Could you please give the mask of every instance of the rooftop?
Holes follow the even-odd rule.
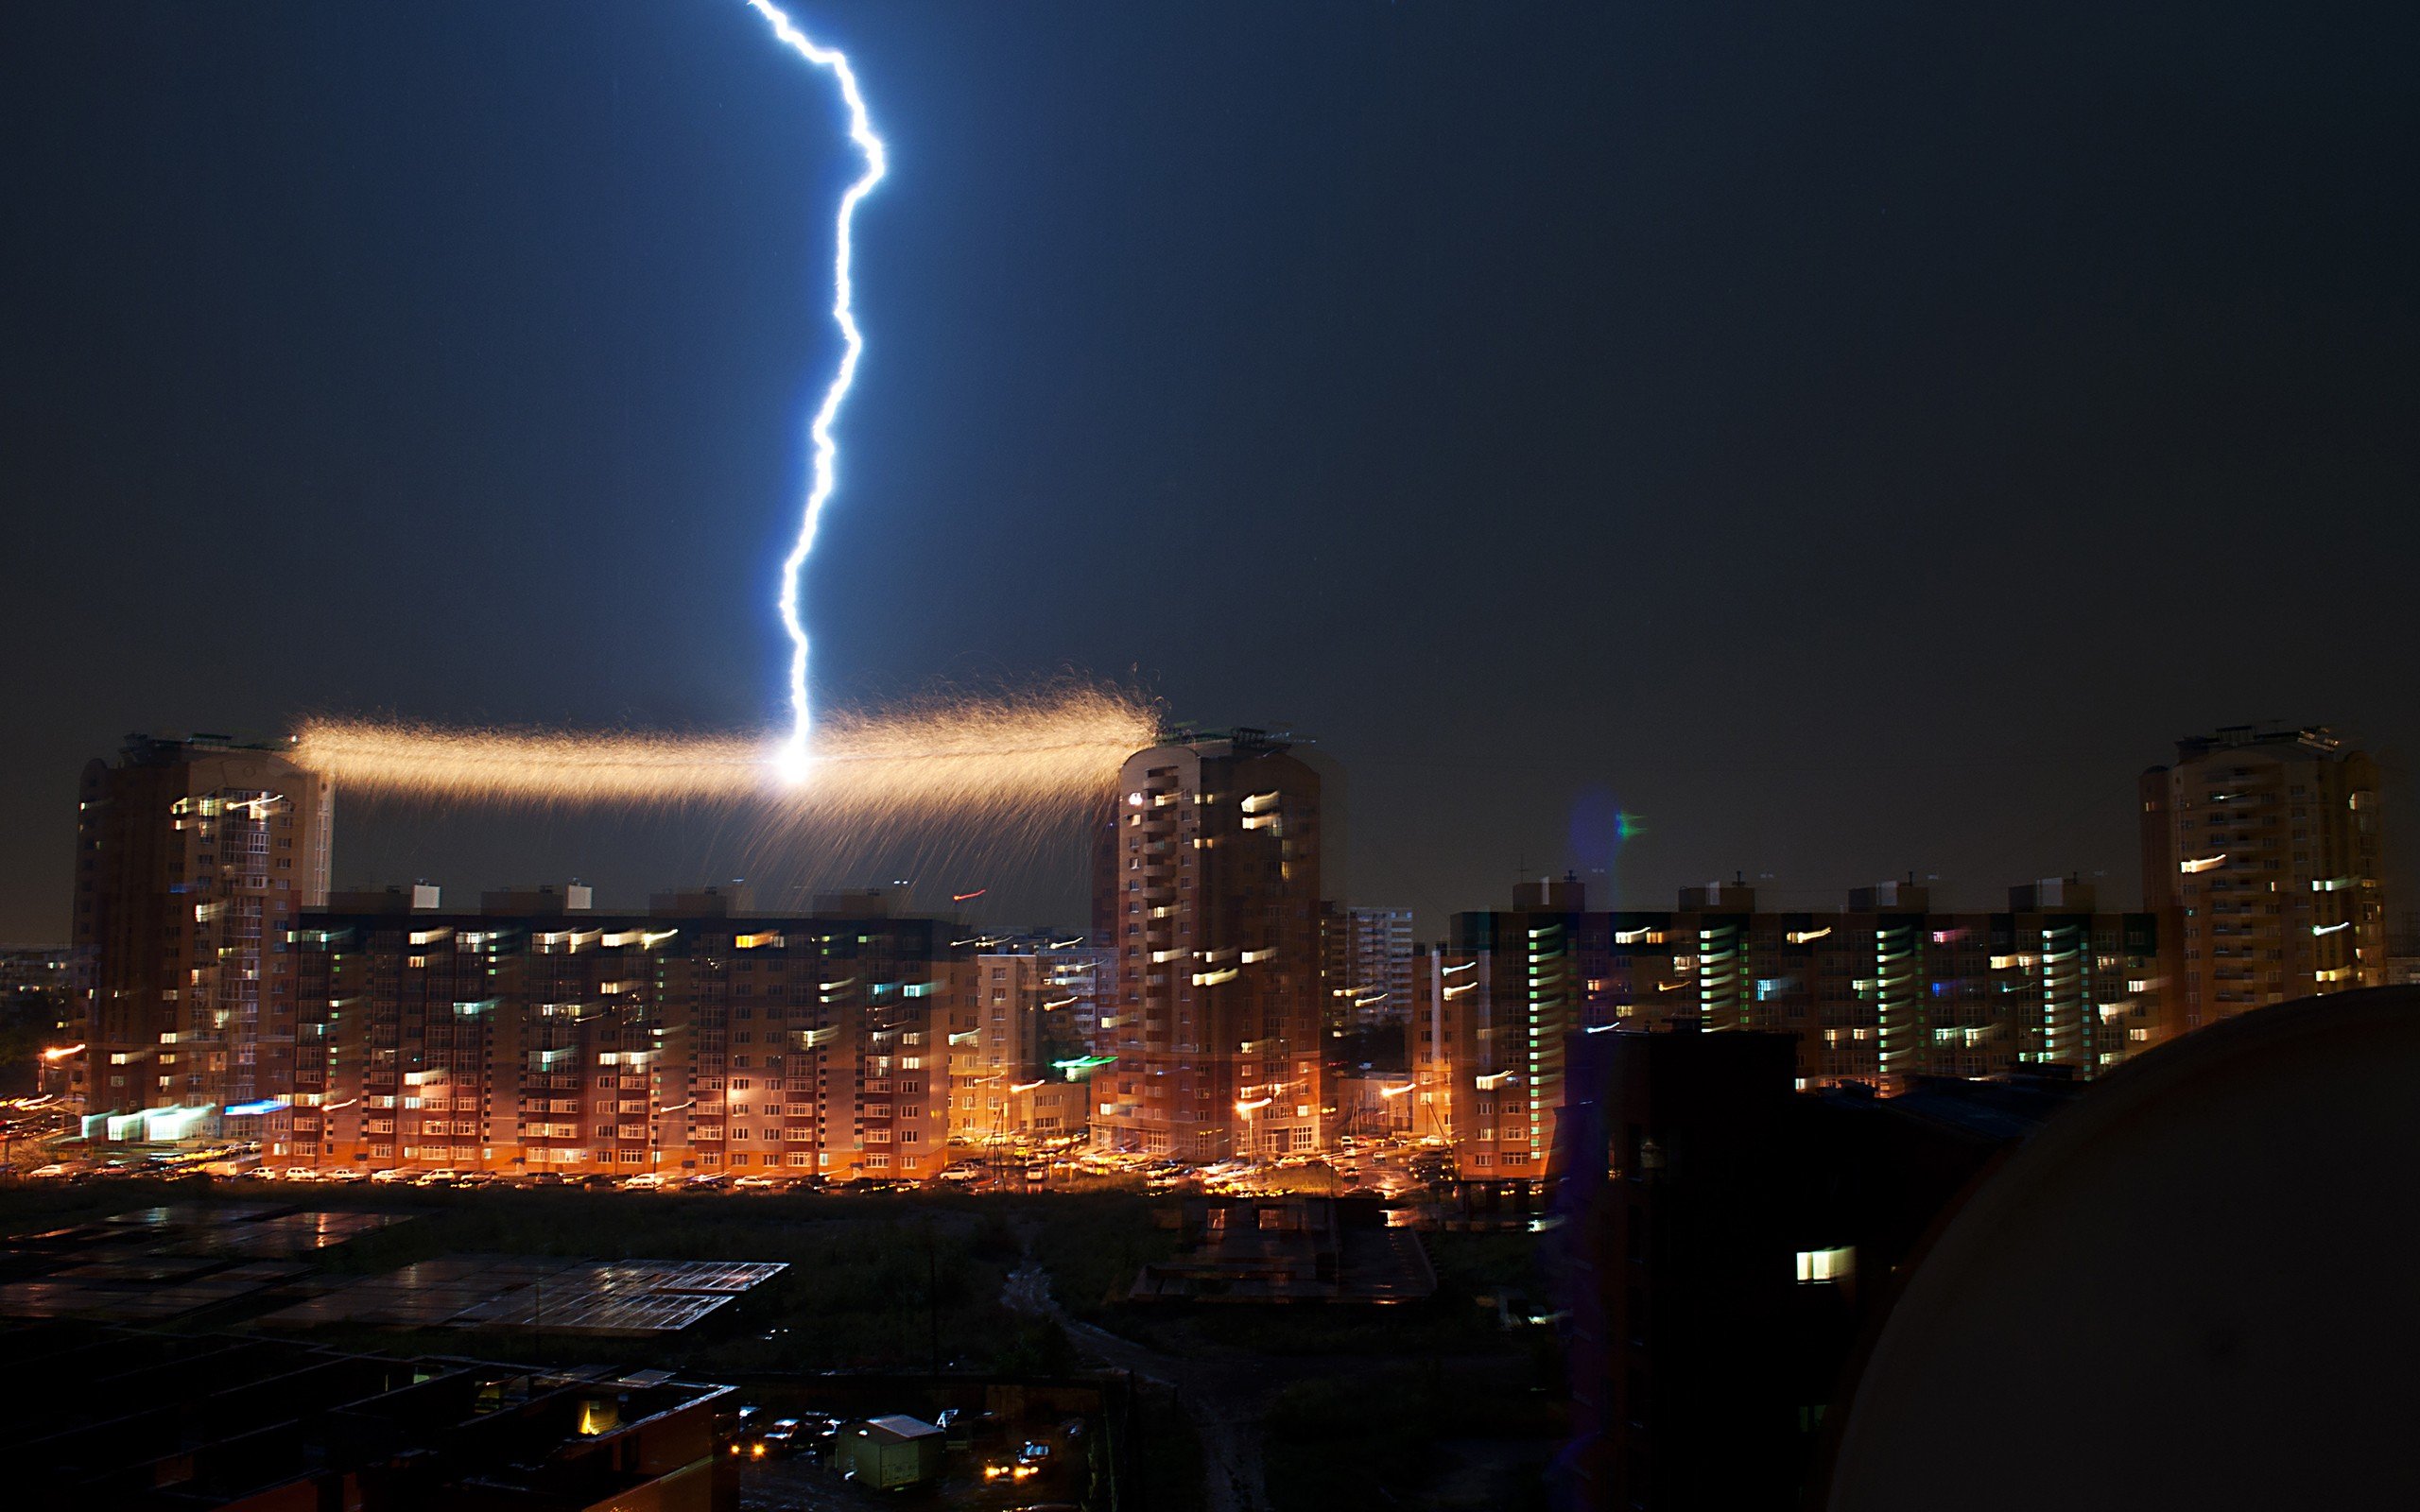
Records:
[[[11,1503],[147,1509],[223,1504],[282,1487],[316,1487],[277,1504],[411,1504],[545,1509],[596,1505],[712,1457],[711,1404],[730,1389],[601,1371],[557,1373],[454,1358],[387,1359],[285,1341],[214,1335],[167,1335],[78,1324],[43,1324],[13,1331],[9,1341],[16,1368],[0,1379],[0,1450],[12,1467]]]
[[[1920,1076],[1909,1090],[1875,1104],[1880,1108],[1993,1142],[2026,1139],[2051,1116],[2073,1103],[2083,1088],[2070,1076],[2056,1074],[2065,1068],[2046,1067],[2041,1072],[1982,1080],[1940,1076]]]
[[[2208,734],[2185,737],[2176,741],[2179,762],[2187,762],[2225,749],[2285,746],[2297,747],[2330,755],[2342,750],[2344,743],[2328,726],[2303,726],[2281,722],[2265,722],[2220,728]]]

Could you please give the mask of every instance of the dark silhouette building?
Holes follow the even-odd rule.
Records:
[[[285,1512],[299,1508],[476,1507],[487,1512],[592,1512],[644,1506],[661,1512],[710,1512],[737,1505],[735,1477],[715,1458],[715,1415],[732,1388],[676,1382],[660,1370],[624,1377],[601,1368],[564,1373],[458,1359],[389,1359],[260,1337],[168,1334],[50,1322],[16,1330],[9,1338],[13,1369],[0,1394],[0,1443],[11,1464],[10,1505],[31,1508],[106,1508],[135,1512],[203,1507]]]
[[[1841,1404],[1817,1504],[1844,1512],[1910,1512],[1949,1505],[1984,1512],[2039,1509],[2413,1507],[2420,1504],[2420,1463],[2407,1451],[2420,1308],[2411,1271],[2420,1234],[2411,1172],[2420,1168],[2420,989],[2393,987],[2301,1000],[2226,1018],[2124,1068],[2016,1150],[1961,1206],[1909,1271]]]
[[[1890,1303],[1893,1273],[1980,1170],[2070,1096],[2064,1079],[1985,1082],[1926,1079],[1899,1097],[1881,1099],[1859,1088],[1797,1092],[1792,1036],[1750,1032],[1703,1032],[1685,1022],[1658,1031],[1581,1032],[1571,1043],[1552,1252],[1569,1326],[1574,1438],[1563,1468],[1568,1505],[1584,1508],[1781,1507],[1794,1505],[1859,1337]]]

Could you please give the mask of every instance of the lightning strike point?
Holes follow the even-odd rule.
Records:
[[[793,647],[787,681],[794,726],[780,765],[786,778],[803,779],[808,759],[805,746],[812,720],[807,686],[809,644],[801,609],[803,569],[812,552],[821,512],[837,487],[837,446],[831,430],[853,381],[865,345],[853,309],[852,231],[856,205],[887,174],[887,147],[873,130],[854,72],[844,53],[814,43],[772,0],[745,0],[770,26],[777,39],[812,65],[829,71],[836,79],[849,116],[848,136],[865,159],[865,171],[842,195],[837,214],[833,316],[844,340],[842,359],[811,421],[812,472],[799,534],[785,561],[777,609]]]
[[[786,785],[795,787],[804,784],[812,770],[814,759],[804,739],[804,730],[801,730],[797,735],[784,742],[774,755],[772,764],[776,776]]]

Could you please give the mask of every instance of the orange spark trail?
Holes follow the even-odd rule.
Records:
[[[802,777],[789,778],[782,738],[459,729],[354,719],[313,719],[298,732],[293,758],[348,790],[407,800],[544,808],[619,807],[751,807],[779,817],[860,826],[933,821],[1026,823],[1095,801],[1107,790],[1124,758],[1157,738],[1150,707],[1115,692],[1080,686],[1028,697],[937,700],[881,714],[836,713],[818,722]]]

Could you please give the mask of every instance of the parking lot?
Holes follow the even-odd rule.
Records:
[[[943,1408],[935,1414],[936,1474],[916,1484],[884,1490],[853,1470],[843,1443],[863,1425],[842,1413],[786,1405],[778,1395],[744,1405],[720,1427],[722,1452],[740,1466],[741,1506],[769,1512],[838,1512],[907,1504],[1006,1512],[1028,1507],[1080,1505],[1091,1489],[1095,1472],[1089,1450],[1098,1423],[1086,1415],[994,1413],[972,1407]]]
[[[164,1147],[95,1147],[66,1137],[74,1126],[63,1112],[37,1108],[17,1112],[8,1124],[19,1160],[0,1163],[0,1178],[50,1182],[203,1177],[241,1183],[406,1185],[422,1189],[559,1188],[738,1196],[840,1191],[857,1194],[929,1190],[1023,1194],[1126,1189],[1227,1195],[1362,1193],[1399,1200],[1415,1195],[1438,1175],[1435,1152],[1417,1140],[1344,1138],[1334,1151],[1263,1161],[1229,1160],[1201,1168],[1145,1153],[1089,1150],[1067,1144],[965,1148],[932,1182],[862,1180],[827,1183],[817,1177],[654,1171],[609,1175],[398,1166],[375,1169],[267,1160],[256,1144],[225,1143]]]

